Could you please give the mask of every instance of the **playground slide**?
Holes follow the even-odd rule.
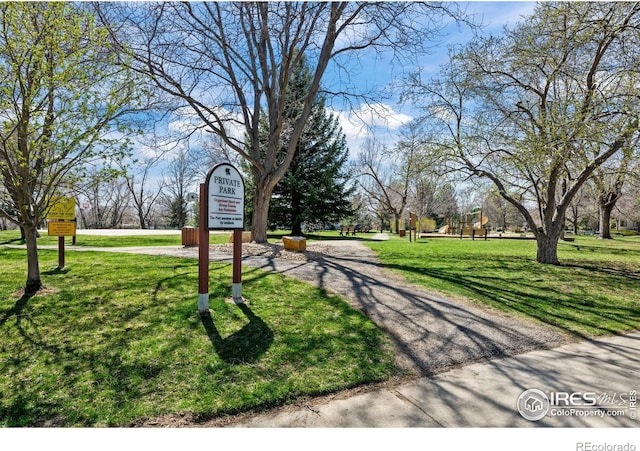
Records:
[[[489,218],[485,216],[482,217],[482,222],[479,221],[474,223],[473,226],[474,229],[479,229],[486,224],[489,220]]]

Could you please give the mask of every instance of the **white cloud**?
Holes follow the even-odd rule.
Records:
[[[215,137],[197,114],[189,107],[183,107],[175,111],[164,121],[155,124],[155,131],[149,130],[142,136],[134,139],[134,147],[139,156],[146,158],[156,158],[160,157],[168,161],[187,149],[203,148],[215,141]],[[234,115],[221,108],[218,113],[227,120],[227,134],[241,143],[244,138],[244,128],[239,121],[239,115]]]
[[[490,31],[500,31],[503,26],[513,26],[523,18],[533,13],[537,2],[522,1],[508,2],[510,1],[486,2],[478,2],[470,2],[467,4],[468,12],[477,14],[477,19],[481,19],[488,27]]]
[[[389,144],[395,140],[396,131],[405,124],[414,119],[409,115],[397,112],[389,105],[381,103],[366,104],[355,110],[341,111],[332,111],[338,118],[343,131],[346,136],[347,142],[351,155],[354,156],[358,153],[363,142],[369,137],[373,137],[377,140]]]

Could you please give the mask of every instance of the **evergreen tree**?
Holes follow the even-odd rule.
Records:
[[[168,208],[167,216],[168,220],[168,226],[171,228],[181,229],[187,224],[188,218],[188,205],[185,198],[179,197],[175,197],[169,201]]]
[[[274,190],[269,215],[269,222],[271,226],[281,225],[290,227],[293,235],[302,236],[302,223],[321,224],[337,222],[353,214],[350,198],[355,189],[345,168],[348,158],[348,150],[345,136],[340,127],[337,117],[326,112],[324,98],[320,97],[314,104],[309,120],[298,143],[297,149],[289,169]],[[299,104],[295,99],[304,96],[311,79],[311,73],[303,61],[296,70],[290,82],[287,119],[292,125],[300,113]],[[282,155],[288,145],[286,138],[282,144]],[[284,129],[290,128],[285,124]]]

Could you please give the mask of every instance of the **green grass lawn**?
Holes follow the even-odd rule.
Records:
[[[621,238],[601,241],[591,237],[577,237],[575,242],[560,242],[558,251],[562,266],[543,265],[535,262],[536,244],[533,240],[464,240],[440,238],[418,240],[415,244],[394,236],[386,242],[366,242],[378,255],[385,266],[398,272],[412,282],[447,295],[459,296],[503,310],[526,316],[578,336],[592,337],[640,329],[640,238]]]
[[[246,267],[243,271],[243,295],[251,302],[243,307],[225,301],[231,294],[231,265],[211,263],[211,317],[197,315],[197,260],[90,252],[67,254],[67,267],[56,271],[57,251],[40,250],[45,291],[27,300],[19,292],[26,276],[25,250],[0,247],[0,337],[0,426],[125,426],[142,419],[172,413],[191,412],[203,420],[226,414],[281,405],[296,399],[387,379],[395,374],[389,340],[374,324],[340,298],[292,279]],[[387,267],[405,276],[409,281],[450,296],[457,296],[525,316],[580,337],[594,337],[640,329],[640,238],[618,238],[612,241],[599,241],[591,237],[577,237],[575,242],[559,243],[560,267],[535,263],[535,241],[507,240],[420,239],[416,244],[394,236],[387,242],[370,241],[365,234],[357,237],[373,249]],[[78,245],[105,246],[180,245],[180,235],[136,237],[79,236]],[[0,241],[16,243],[19,233],[2,231]],[[326,232],[309,239],[338,239],[337,232]],[[211,235],[211,243],[227,242],[227,235]],[[58,238],[42,236],[38,244],[55,244]]]
[[[226,302],[231,292],[231,265],[211,263],[210,279],[211,317],[200,317],[197,312],[197,260],[90,252],[68,254],[66,267],[57,272],[57,251],[40,251],[45,290],[28,300],[19,294],[26,275],[24,250],[0,248],[0,337],[0,426],[124,426],[141,419],[171,413],[192,412],[201,419],[288,403],[299,397],[321,394],[390,378],[395,373],[389,340],[370,320],[348,306],[343,299],[292,279],[250,268],[243,268],[243,295],[250,301],[245,307]]]
[[[98,247],[125,247],[148,246],[170,246],[181,245],[181,234],[156,235],[124,236],[106,236],[78,234],[76,237],[76,242],[75,246]],[[0,244],[25,244],[20,239],[20,232],[16,230],[8,230],[6,231],[0,231]],[[49,237],[44,231],[38,239],[38,245],[58,245],[58,237],[53,236]],[[210,233],[210,244],[220,244],[228,242],[229,234]],[[65,246],[72,246],[72,237],[65,237]]]
[[[81,233],[76,236],[76,246],[97,247],[125,247],[148,246],[168,246],[181,245],[181,234],[126,236],[110,236],[86,235]],[[357,240],[365,240],[373,236],[374,232],[359,233],[354,237],[339,236],[339,231],[318,231],[307,235],[307,241],[317,241],[342,239]],[[0,244],[25,244],[20,239],[20,233],[16,230],[0,231]],[[221,244],[228,243],[229,233],[210,233],[210,244]],[[279,231],[268,232],[268,241],[272,243],[281,242],[283,236],[289,236],[290,231]],[[38,241],[38,245],[58,245],[58,237],[49,237],[44,231]],[[72,246],[72,237],[65,237],[65,246]]]

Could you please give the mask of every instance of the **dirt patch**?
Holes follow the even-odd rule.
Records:
[[[59,288],[53,287],[43,287],[35,294],[32,296],[46,296],[54,294],[59,292],[60,290]],[[26,295],[25,294],[24,288],[22,288],[11,293],[12,297],[21,298]]]
[[[250,256],[259,256],[289,260],[308,261],[313,261],[322,259],[329,252],[329,246],[321,243],[307,243],[307,250],[302,252],[298,251],[292,251],[286,250],[282,244],[270,244],[244,243],[242,246],[242,254]],[[219,244],[210,246],[210,251],[231,254],[233,253],[233,244]]]

